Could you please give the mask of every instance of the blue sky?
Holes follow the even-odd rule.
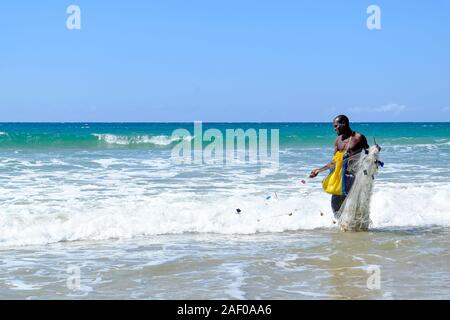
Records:
[[[317,121],[330,121],[333,115],[347,113],[352,121],[450,121],[450,2],[445,0],[425,1],[317,1],[215,0],[105,1],[101,0],[45,1],[1,1],[0,9],[0,121]],[[71,3],[81,7],[81,30],[66,29],[67,8]],[[381,30],[367,30],[367,6],[375,4],[381,8]]]

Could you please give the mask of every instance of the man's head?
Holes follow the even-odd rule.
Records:
[[[338,135],[344,134],[346,132],[350,130],[350,126],[348,117],[344,115],[339,115],[335,117],[333,122],[333,126],[335,130]]]

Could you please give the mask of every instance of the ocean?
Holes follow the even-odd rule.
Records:
[[[377,176],[371,206],[372,227],[369,232],[345,233],[338,230],[331,212],[330,197],[321,190],[321,182],[326,172],[314,179],[305,178],[312,169],[331,161],[335,136],[331,123],[203,123],[203,130],[216,129],[224,134],[227,129],[279,129],[279,155],[277,167],[266,162],[236,161],[232,163],[178,163],[173,161],[173,148],[181,143],[192,143],[196,140],[193,123],[0,123],[0,299],[424,299],[449,299],[450,290],[450,123],[353,123],[352,129],[365,134],[370,144],[375,141],[382,147],[380,158],[384,163]],[[187,129],[192,135],[184,137],[171,136],[175,129]]]

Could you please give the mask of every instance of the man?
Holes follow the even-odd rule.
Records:
[[[351,129],[348,117],[344,115],[339,115],[334,118],[333,125],[338,136],[335,141],[334,148],[334,154],[337,151],[347,151],[350,157],[354,159],[352,156],[356,155],[362,151],[369,148],[366,137],[363,134],[355,132]],[[339,219],[338,213],[341,206],[347,195],[334,195],[333,193],[331,200],[331,206],[336,219]],[[320,168],[312,170],[310,174],[310,178],[314,178],[321,172],[334,167],[334,163],[332,160],[330,163]],[[345,188],[349,191],[354,180],[354,174],[348,170],[345,173],[346,177],[345,182]]]

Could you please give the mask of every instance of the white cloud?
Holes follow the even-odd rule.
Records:
[[[348,109],[348,111],[354,114],[371,114],[374,116],[377,114],[383,113],[387,113],[391,115],[396,116],[406,109],[407,107],[404,105],[402,105],[394,103],[391,103],[376,107],[352,107]]]
[[[391,103],[375,108],[374,110],[378,112],[391,112],[397,114],[401,112],[406,109],[406,106],[393,103]]]

